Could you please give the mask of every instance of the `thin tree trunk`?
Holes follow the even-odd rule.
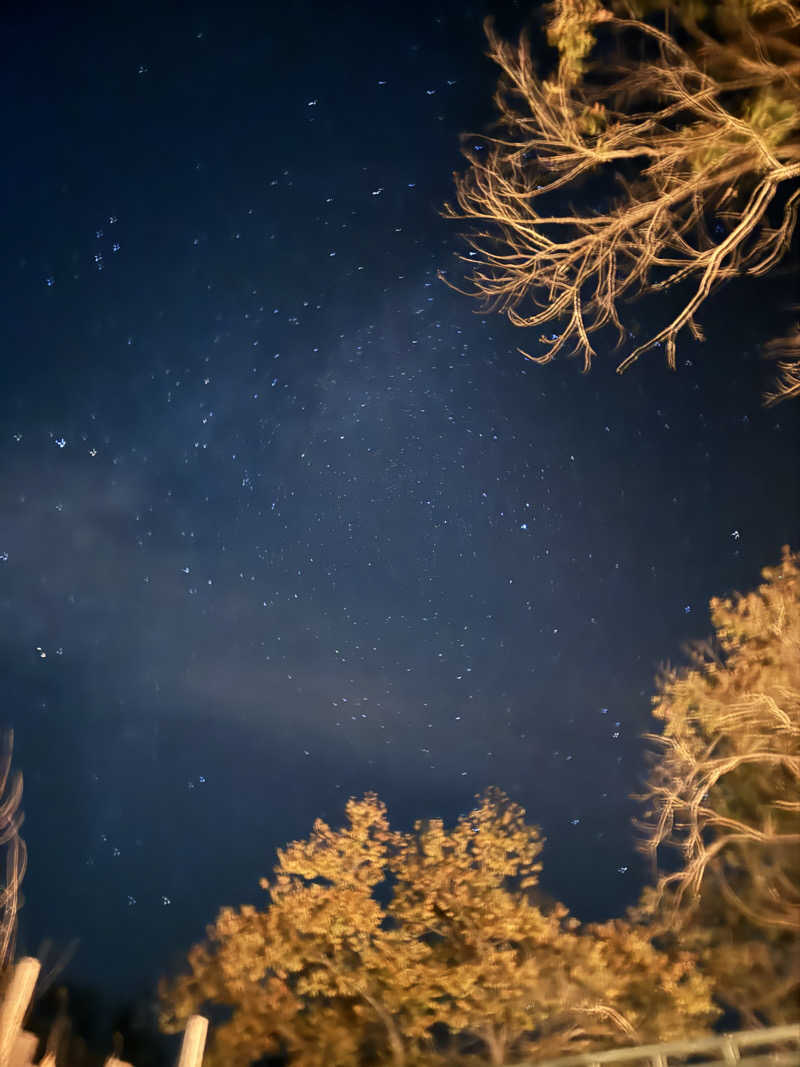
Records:
[[[364,998],[375,1012],[385,1028],[392,1055],[392,1061],[396,1067],[404,1067],[406,1058],[406,1052],[402,1037],[391,1014],[374,998],[364,993]]]
[[[484,1037],[489,1053],[489,1057],[492,1067],[503,1067],[506,1049],[505,1029],[501,1028],[497,1032],[493,1029],[486,1030]]]

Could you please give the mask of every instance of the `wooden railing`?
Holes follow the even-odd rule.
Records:
[[[623,1067],[676,1067],[691,1058],[692,1067],[722,1067],[735,1064],[739,1067],[800,1067],[800,1023],[717,1035],[664,1043],[621,1048],[600,1052],[590,1052],[544,1061],[527,1061],[513,1067]]]
[[[22,1029],[40,969],[40,962],[34,958],[26,957],[19,960],[15,966],[0,1012],[0,1067],[33,1067],[38,1046],[38,1036]],[[187,1023],[178,1060],[178,1067],[201,1067],[209,1020],[199,1015],[192,1015]],[[105,1067],[133,1067],[131,1065],[110,1055],[105,1062]],[[50,1052],[39,1061],[39,1067],[55,1067],[55,1056]]]

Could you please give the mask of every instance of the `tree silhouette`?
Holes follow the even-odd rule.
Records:
[[[652,347],[664,347],[669,367],[676,368],[676,338],[686,329],[699,341],[705,336],[696,316],[707,298],[728,278],[769,274],[783,259],[795,232],[800,193],[800,9],[791,0],[731,0],[709,5],[690,0],[651,3],[622,0],[555,0],[547,28],[548,41],[558,50],[558,67],[545,78],[539,75],[525,34],[515,46],[501,40],[487,20],[488,54],[502,70],[495,101],[499,114],[492,136],[466,135],[462,146],[470,167],[455,178],[457,206],[445,205],[445,216],[475,224],[467,235],[472,251],[461,259],[470,265],[466,291],[519,326],[543,329],[541,355],[520,351],[535,362],[548,363],[561,353],[580,354],[587,372],[596,353],[591,335],[607,325],[616,328],[619,348],[633,336],[622,318],[622,303],[631,297],[678,288],[683,294],[664,324],[624,356],[617,369],[621,374]],[[774,354],[782,356],[774,389],[764,397],[768,404],[800,393],[800,350],[795,341]],[[576,209],[564,204],[592,177],[602,205]],[[595,62],[599,34],[604,48]]]
[[[347,827],[338,831],[317,820],[310,837],[279,850],[274,880],[261,882],[271,896],[268,908],[223,909],[204,943],[189,953],[190,973],[161,986],[163,1027],[178,1030],[190,1013],[210,1004],[226,1005],[231,1016],[216,1029],[209,1062],[243,1065],[283,1051],[292,1064],[391,1064],[395,1067],[438,1063],[447,1044],[448,1057],[497,1064],[522,1053],[551,1054],[697,1031],[715,1018],[708,983],[696,973],[689,953],[667,954],[650,945],[646,932],[621,921],[583,930],[561,904],[545,913],[527,897],[537,880],[542,839],[537,828],[526,825],[523,810],[493,789],[449,832],[438,819],[419,823],[410,835],[391,831],[384,806],[373,793],[347,802]],[[379,886],[392,897],[384,907],[373,892]]]
[[[784,548],[781,565],[763,570],[764,584],[748,594],[710,601],[716,642],[694,649],[691,670],[665,673],[654,701],[654,715],[664,723],[662,734],[648,736],[657,747],[647,785],[643,848],[656,866],[665,853],[679,857],[678,870],[661,871],[656,887],[644,897],[644,911],[656,916],[663,930],[699,952],[706,972],[714,979],[720,1001],[738,1012],[745,1025],[796,1021],[800,999],[800,557]]]

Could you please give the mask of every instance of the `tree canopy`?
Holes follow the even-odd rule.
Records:
[[[710,5],[696,0],[556,0],[550,7],[545,36],[558,55],[550,70],[540,71],[525,33],[515,45],[502,41],[487,20],[488,54],[502,69],[495,101],[499,117],[490,135],[465,135],[462,148],[470,166],[455,178],[457,206],[445,205],[445,216],[469,223],[466,291],[519,326],[542,329],[540,354],[522,353],[537,363],[548,363],[560,354],[580,355],[586,372],[596,354],[592,335],[608,325],[616,330],[618,346],[630,349],[616,368],[623,372],[654,346],[664,348],[669,366],[675,369],[677,338],[684,332],[705,339],[698,315],[709,296],[731,277],[768,275],[780,264],[794,237],[800,198],[800,8],[790,0],[728,0]],[[767,344],[766,353],[778,360],[775,386],[764,396],[767,404],[800,395],[800,326]],[[622,306],[629,298],[670,290],[677,295],[659,328],[638,340]]]
[[[227,1006],[230,1018],[216,1029],[210,1063],[248,1064],[266,1055],[285,1054],[292,1065],[391,1063],[397,1067],[441,1060],[501,1064],[528,1054],[548,1055],[698,1032],[716,1018],[708,982],[697,973],[691,953],[654,948],[644,929],[623,921],[583,927],[559,904],[543,910],[528,895],[538,878],[543,840],[538,829],[525,823],[525,812],[498,790],[491,790],[449,831],[440,820],[419,821],[411,834],[390,830],[385,807],[373,793],[347,802],[347,826],[337,831],[318,819],[309,838],[280,849],[273,879],[261,883],[270,896],[266,908],[224,909],[189,958],[189,973],[161,986],[164,1027],[179,1029],[189,1014],[211,1004]]]

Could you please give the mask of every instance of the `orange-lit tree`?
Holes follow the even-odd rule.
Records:
[[[514,325],[542,330],[540,354],[522,354],[545,364],[560,354],[579,354],[587,371],[596,353],[591,335],[608,325],[616,329],[619,345],[631,348],[618,365],[620,374],[649,349],[663,346],[670,367],[676,367],[676,340],[683,331],[703,340],[698,314],[707,298],[727,279],[770,273],[786,254],[795,233],[800,193],[800,7],[790,0],[726,0],[712,5],[688,0],[557,0],[551,5],[546,37],[559,56],[552,71],[540,74],[525,34],[515,46],[500,39],[487,21],[489,53],[502,72],[495,100],[499,116],[491,135],[464,137],[467,172],[455,176],[457,205],[444,208],[448,217],[470,223],[467,290],[489,308],[503,311]],[[621,306],[631,297],[674,289],[680,298],[660,326],[634,345]],[[795,344],[781,354],[776,385],[765,398],[768,403],[799,394],[800,350]],[[587,199],[585,179],[592,178],[596,192]]]
[[[530,901],[528,889],[536,883],[542,840],[538,830],[524,823],[524,811],[494,789],[449,832],[437,820],[418,824],[413,835],[391,832],[383,804],[373,795],[347,803],[348,826],[337,831],[318,820],[309,839],[280,850],[273,880],[262,883],[271,896],[266,911],[225,909],[208,932],[208,941],[189,954],[190,972],[162,989],[164,1027],[178,1030],[188,1015],[210,1003],[229,1006],[231,1018],[217,1029],[209,1061],[241,1066],[282,1050],[292,1064],[391,1064],[396,1067],[435,1063],[444,1055],[497,1064],[524,1052],[555,1054],[598,1044],[619,1044],[701,1030],[715,1017],[708,984],[696,973],[686,952],[669,957],[649,944],[644,933],[621,922],[582,931],[559,904],[546,913]],[[388,878],[393,891],[387,907],[377,901],[374,890]]]
[[[424,963],[431,951],[424,943],[387,924],[385,911],[374,897],[375,887],[385,880],[396,837],[389,828],[385,807],[370,793],[363,800],[350,799],[346,809],[349,826],[337,832],[318,819],[308,840],[294,842],[279,852],[273,881],[261,881],[271,898],[266,911],[225,909],[208,932],[208,944],[191,950],[190,974],[161,989],[165,1007],[161,1022],[168,1028],[180,1029],[189,1013],[207,1002],[228,1004],[233,1009],[230,1021],[217,1029],[210,1062],[244,1064],[282,1050],[303,1067],[356,1063],[368,1053],[401,1067],[413,1043],[425,1040],[433,1017]]]
[[[477,807],[448,832],[439,819],[418,824],[416,835],[408,836],[393,866],[397,882],[390,914],[409,932],[428,941],[434,950],[429,968],[437,983],[437,1017],[455,1037],[455,1047],[472,1047],[495,1067],[527,1056],[541,1058],[592,1049],[670,1038],[701,1031],[714,1019],[708,984],[695,970],[689,953],[678,953],[671,959],[653,947],[644,931],[621,921],[582,928],[560,903],[545,911],[533,903],[528,890],[537,884],[543,842],[538,829],[525,824],[525,811],[497,790],[489,790]]]
[[[781,565],[763,570],[764,583],[751,593],[710,601],[715,643],[695,649],[692,669],[665,673],[654,701],[654,715],[664,723],[662,732],[649,738],[657,747],[647,785],[643,848],[662,869],[655,888],[646,893],[644,912],[656,917],[664,932],[699,952],[705,972],[713,978],[720,1001],[738,1012],[744,1025],[796,1021],[800,1016],[800,556],[785,548]]]

